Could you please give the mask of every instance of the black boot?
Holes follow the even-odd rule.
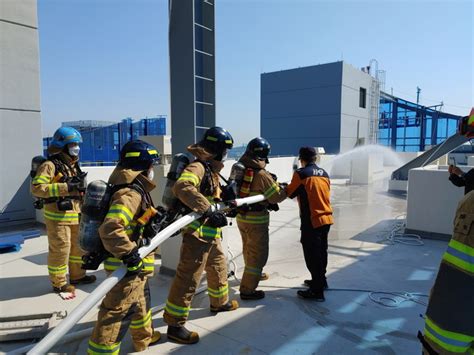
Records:
[[[199,337],[198,333],[187,330],[184,326],[180,327],[170,326],[168,326],[167,333],[167,337],[179,343],[184,344],[193,344],[198,342],[199,341]]]
[[[304,280],[304,285],[305,285],[309,287],[311,287],[312,280],[306,279],[308,280]],[[327,281],[325,278],[323,285],[323,287],[325,290],[329,288],[328,285]]]
[[[88,275],[76,280],[70,280],[70,284],[74,285],[81,284],[90,284],[95,282],[96,280],[96,276],[92,275]]]
[[[324,302],[325,300],[323,291],[313,291],[310,289],[306,290],[301,290],[297,291],[298,296],[299,296],[302,298],[308,299],[312,299],[318,302]]]
[[[219,307],[210,307],[211,312],[217,313],[220,312],[232,311],[238,308],[239,306],[238,302],[236,300],[232,300]]]
[[[265,295],[264,291],[260,290],[255,290],[254,292],[250,293],[240,293],[240,298],[243,300],[255,300],[262,299],[266,296]]]

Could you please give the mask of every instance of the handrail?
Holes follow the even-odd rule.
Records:
[[[122,266],[108,277],[81,303],[60,323],[35,346],[27,353],[27,355],[36,354],[44,354],[54,346],[60,338],[66,334],[73,326],[79,322],[82,317],[100,301],[125,275],[127,271],[126,267]],[[141,258],[145,257],[158,247],[159,245],[170,237],[177,231],[181,229],[202,216],[198,213],[192,212],[176,221],[157,234],[152,240],[149,246],[143,247],[138,250]],[[232,201],[232,206],[238,207],[247,204],[254,204],[265,200],[264,195],[257,195]],[[223,203],[218,203],[215,207],[216,212],[230,207]]]

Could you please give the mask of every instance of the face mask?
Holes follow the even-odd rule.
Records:
[[[147,176],[149,180],[153,181],[154,175],[154,170],[152,169],[151,168],[148,172]]]
[[[74,157],[78,156],[80,151],[80,147],[78,146],[72,146],[74,147],[69,147],[68,150],[70,156],[74,156]]]

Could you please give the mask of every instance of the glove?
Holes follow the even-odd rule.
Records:
[[[224,212],[220,211],[217,211],[213,212],[213,208],[212,205],[204,215],[207,219],[207,220],[206,224],[212,227],[216,228],[220,228],[228,225],[228,222]]]
[[[236,199],[237,197],[235,193],[234,189],[232,185],[226,185],[221,187],[222,190],[221,197],[223,201],[231,201]]]
[[[279,183],[280,190],[281,189],[286,189],[288,187],[288,183]]]
[[[87,173],[83,173],[78,176],[76,176],[72,177],[68,182],[67,180],[68,192],[70,192],[76,190],[80,192],[85,192],[85,191],[87,187],[86,177]]]
[[[276,182],[277,180],[277,175],[274,174],[269,172],[269,173],[274,181]]]
[[[162,225],[157,219],[153,219],[147,224],[146,224],[143,230],[143,234],[142,235],[143,239],[150,240],[155,237],[157,233],[161,230]],[[149,243],[150,242],[146,243],[149,244]]]
[[[140,257],[138,252],[138,248],[135,248],[128,254],[122,257],[122,262],[126,265],[128,270],[127,274],[130,275],[138,274],[143,268],[143,263]]]

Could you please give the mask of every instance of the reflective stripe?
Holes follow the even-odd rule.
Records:
[[[135,329],[143,328],[145,327],[152,322],[152,317],[151,308],[143,319],[136,320],[132,320],[131,323],[130,328]]]
[[[253,178],[253,176],[249,175],[244,175],[244,176],[243,180],[247,182],[252,182]]]
[[[184,307],[178,306],[172,303],[168,300],[166,302],[165,311],[175,316],[180,317],[187,317],[189,314],[190,307]]]
[[[268,198],[274,194],[275,193],[279,191],[279,186],[275,184],[271,184],[273,185],[265,191],[264,194],[265,197]]]
[[[209,137],[208,135],[206,139],[211,141],[216,142],[218,141],[218,138],[210,136]]]
[[[35,176],[32,181],[32,184],[36,185],[37,184],[46,184],[50,182],[51,180],[52,179],[48,176],[44,176],[38,175],[40,176]]]
[[[130,152],[126,153],[125,157],[127,158],[128,157],[138,157],[140,156],[140,152]]]
[[[240,191],[243,193],[248,194],[250,192],[250,188],[247,188],[241,187]]]
[[[187,172],[183,172],[178,179],[178,181],[189,181],[195,186],[199,185],[199,178],[196,174],[189,172],[185,171]]]
[[[154,257],[146,257],[143,259],[144,269],[146,271],[154,271]]]
[[[143,267],[143,262],[141,259],[140,262],[137,264],[139,265],[127,267],[128,272],[129,271],[133,271],[131,272],[138,270]]]
[[[57,183],[52,183],[54,184],[49,184],[49,196],[52,197],[59,197],[59,188]]]
[[[156,154],[158,154],[157,150],[148,150],[149,155]]]
[[[259,276],[260,277],[262,272],[262,268],[258,268],[247,266],[245,266],[244,273],[255,275]]]
[[[115,343],[111,345],[104,345],[98,344],[94,342],[91,340],[89,340],[89,344],[88,353],[93,355],[98,354],[119,354],[120,346],[120,341],[119,343]]]
[[[44,212],[44,217],[49,220],[58,221],[65,221],[74,222],[78,221],[79,215],[78,213],[74,212],[55,212],[49,211],[45,209]]]
[[[461,269],[474,274],[474,248],[471,247],[452,239],[451,240],[448,245],[448,249],[443,256],[443,260],[444,260],[460,268]]]
[[[48,265],[48,273],[51,275],[55,275],[66,274],[67,272],[67,265],[53,266]]]
[[[238,222],[241,222],[251,224],[265,224],[269,223],[269,216],[268,214],[264,215],[256,215],[258,216],[250,215],[246,215],[238,214],[236,218]]]
[[[219,289],[218,290],[210,288],[210,287],[207,288],[209,296],[215,298],[220,298],[228,294],[228,284],[224,285],[226,286],[219,287]]]
[[[445,330],[436,325],[429,317],[426,317],[425,324],[425,336],[431,340],[444,349],[452,352],[463,353],[467,351],[470,347],[472,342],[474,341],[474,337],[466,335]]]
[[[221,228],[216,228],[203,225],[201,225],[199,221],[195,221],[190,224],[186,227],[194,231],[197,231],[200,237],[206,238],[221,238]]]
[[[233,143],[232,140],[225,140],[225,143],[228,144],[232,144]]]
[[[133,214],[132,213],[126,206],[119,204],[115,204],[110,206],[110,208],[105,218],[120,219],[123,221],[125,226],[129,226],[128,225],[133,218]]]
[[[71,256],[73,255],[69,256],[69,263],[72,263],[83,264],[83,261],[81,256]]]
[[[113,257],[108,257],[104,262],[104,269],[108,271],[114,271],[123,266],[123,264],[121,260]]]

